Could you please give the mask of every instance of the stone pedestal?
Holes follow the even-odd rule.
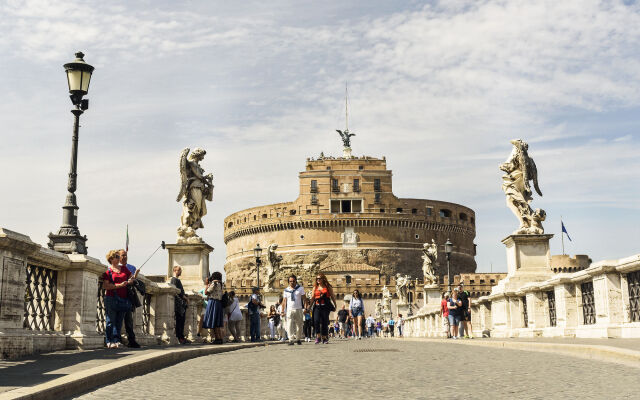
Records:
[[[198,290],[202,289],[204,279],[208,277],[210,273],[209,262],[209,255],[213,248],[205,243],[200,243],[196,244],[167,244],[166,248],[168,251],[168,263],[167,278],[173,275],[173,267],[177,265],[182,267],[182,274],[180,278],[185,290]]]
[[[410,304],[397,304],[396,306],[397,310],[397,314],[396,315],[402,314],[403,317],[406,318],[409,312],[410,308]]]
[[[442,299],[439,286],[440,285],[434,284],[430,285],[424,285],[423,290],[424,303],[423,310],[427,312],[439,309]]]
[[[554,236],[551,234],[543,234],[541,235],[511,235],[501,241],[506,247],[508,272],[507,277],[499,282],[492,290],[492,294],[514,291],[527,283],[543,281],[550,278],[553,274],[550,264],[549,240]]]
[[[352,149],[349,147],[344,147],[343,150],[343,158],[348,158],[348,159],[352,158]]]
[[[281,292],[277,291],[271,291],[267,292],[263,292],[262,297],[263,303],[266,307],[265,312],[267,312],[268,314],[271,305],[277,306],[278,301],[281,294]]]
[[[510,235],[501,242],[506,245],[508,271],[507,277],[503,279],[493,288],[490,296],[491,304],[492,331],[490,336],[499,337],[510,337],[519,336],[519,329],[524,327],[525,323],[523,316],[523,302],[527,300],[515,293],[528,283],[544,281],[552,277],[553,273],[550,263],[549,240],[554,236],[550,234],[543,234],[541,235]]]

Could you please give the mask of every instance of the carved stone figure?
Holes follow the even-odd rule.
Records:
[[[437,278],[435,274],[435,266],[437,265],[438,247],[433,238],[431,244],[424,242],[422,253],[423,251],[423,267],[422,267],[425,285],[431,285],[437,283]]]
[[[386,314],[390,314],[391,312],[391,302],[392,296],[389,290],[385,285],[382,290],[383,296],[383,313]]]
[[[410,281],[410,277],[407,275],[402,276],[399,272],[396,276],[396,293],[398,297],[398,305],[406,305],[408,302],[408,293]]]
[[[382,312],[383,308],[381,300],[377,300],[375,304],[375,318],[378,319],[382,318]]]
[[[275,250],[278,248],[278,245],[274,243],[268,247],[267,256],[267,277],[266,282],[264,288],[265,291],[271,291],[274,283],[277,271],[280,269],[280,264],[283,258],[282,256],[276,254]]]
[[[207,214],[206,201],[211,201],[214,186],[212,183],[212,174],[205,175],[203,169],[199,163],[204,158],[206,151],[200,148],[196,148],[189,154],[190,148],[185,148],[181,154],[179,163],[181,180],[180,191],[176,201],[178,202],[182,201],[183,207],[181,218],[181,226],[177,229],[178,235],[177,243],[201,243],[202,239],[196,235],[196,230],[203,227],[202,218]]]
[[[506,196],[507,205],[517,217],[520,223],[519,228],[512,233],[517,234],[543,234],[544,230],[542,224],[546,217],[545,211],[541,209],[533,209],[529,206],[532,199],[532,193],[530,181],[533,181],[533,186],[538,195],[543,196],[538,185],[537,169],[534,161],[528,154],[528,144],[520,139],[516,140],[511,140],[513,147],[512,151],[508,159],[500,165],[500,169],[506,173],[502,177],[503,181],[502,188]]]
[[[342,138],[343,144],[345,148],[350,148],[350,137],[355,136],[355,134],[354,133],[350,133],[348,129],[343,130],[345,131],[340,130],[336,130]]]

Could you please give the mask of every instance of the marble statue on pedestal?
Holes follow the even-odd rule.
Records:
[[[398,297],[398,305],[404,305],[408,303],[408,293],[410,281],[410,277],[407,275],[402,276],[399,272],[396,276],[396,293]]]
[[[385,285],[382,290],[383,297],[382,302],[383,300],[383,314],[387,315],[391,313],[391,302],[392,296],[389,290]]]
[[[268,247],[267,256],[267,277],[266,282],[264,287],[264,291],[272,291],[273,285],[277,272],[280,268],[280,264],[283,258],[282,256],[276,254],[277,244],[273,243]]]
[[[199,164],[204,158],[206,151],[200,148],[196,148],[189,154],[190,148],[185,148],[181,153],[179,166],[181,179],[180,191],[176,201],[182,201],[183,207],[181,218],[181,223],[177,231],[178,235],[177,244],[184,244],[203,243],[203,240],[196,234],[196,230],[204,227],[202,219],[207,213],[206,201],[211,201],[214,186],[212,183],[212,174],[204,175],[204,170]]]
[[[528,154],[528,144],[520,139],[511,140],[513,148],[509,158],[498,167],[506,173],[502,176],[503,181],[502,188],[506,196],[506,201],[508,206],[516,216],[520,223],[519,228],[512,234],[543,234],[544,230],[542,224],[546,217],[545,211],[541,209],[533,209],[529,206],[532,199],[532,193],[530,181],[533,181],[533,186],[538,195],[543,196],[538,185],[537,169],[534,161]]]
[[[423,251],[423,267],[422,267],[424,279],[424,284],[427,285],[435,284],[437,282],[437,278],[435,274],[435,266],[437,262],[438,251],[438,247],[433,238],[431,244],[424,242],[422,253]]]

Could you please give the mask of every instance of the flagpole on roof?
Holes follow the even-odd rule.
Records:
[[[562,250],[562,254],[565,255],[564,246],[564,228],[562,220],[562,215],[561,218],[561,232]]]

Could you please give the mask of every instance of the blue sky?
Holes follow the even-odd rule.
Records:
[[[304,159],[321,153],[339,155],[342,145],[334,129],[343,127],[344,83],[349,81],[351,128],[357,135],[352,142],[355,155],[386,156],[394,175],[394,193],[401,197],[428,198],[462,203],[477,211],[478,272],[506,270],[505,252],[500,240],[516,228],[516,219],[506,207],[497,166],[510,154],[509,138],[521,138],[530,143],[530,153],[537,163],[543,198],[536,197],[531,205],[547,210],[546,232],[553,233],[552,254],[560,253],[560,214],[574,242],[564,241],[568,254],[589,254],[594,261],[640,254],[640,160],[640,6],[634,2],[565,1],[561,2],[462,1],[272,2],[172,2],[10,1],[0,2],[0,134],[2,138],[0,225],[25,234],[45,245],[47,233],[58,229],[66,190],[72,122],[63,66],[79,49],[96,68],[89,93],[91,108],[81,118],[78,201],[80,230],[89,237],[89,254],[102,259],[108,249],[122,247],[126,223],[130,226],[132,262],[140,264],[161,240],[173,242],[179,218],[177,159],[183,147],[203,147],[209,152],[202,165],[214,174],[215,191],[202,235],[215,249],[211,263],[220,270],[224,264],[223,218],[239,209],[296,199],[297,173],[304,168]],[[155,255],[146,273],[164,273],[166,256]]]

